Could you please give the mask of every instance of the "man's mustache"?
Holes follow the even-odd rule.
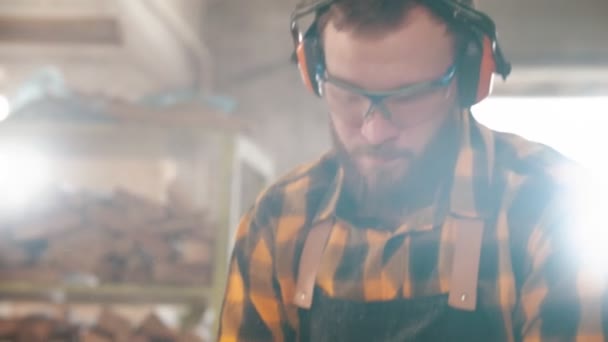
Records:
[[[416,156],[413,151],[409,149],[404,149],[398,148],[393,145],[389,144],[383,144],[381,145],[368,145],[360,146],[351,151],[351,155],[356,156],[367,156],[376,158],[389,159],[403,158],[408,159],[412,159]]]

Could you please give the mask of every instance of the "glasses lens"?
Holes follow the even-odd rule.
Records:
[[[400,127],[405,127],[417,124],[425,120],[429,113],[432,113],[436,103],[445,101],[446,87],[441,87],[429,88],[414,92],[405,92],[403,95],[395,94],[382,99],[378,102],[372,103],[371,96],[364,95],[345,88],[330,82],[325,82],[324,87],[326,101],[332,114],[344,123],[356,125],[361,125],[365,119],[364,117],[370,110],[380,112],[385,116],[389,116],[392,123]]]
[[[406,127],[415,125],[426,120],[428,116],[432,115],[438,103],[442,103],[445,99],[447,88],[430,88],[420,92],[403,96],[392,96],[385,99],[384,103],[387,109],[392,115],[392,120],[395,125],[402,127]]]
[[[324,94],[331,113],[343,122],[351,124],[359,124],[363,122],[364,116],[371,106],[371,100],[365,96],[343,88],[331,82],[325,82],[324,87]]]

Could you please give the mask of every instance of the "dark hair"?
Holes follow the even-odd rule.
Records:
[[[385,32],[394,29],[400,25],[411,9],[417,5],[422,5],[421,1],[417,0],[335,0],[329,7],[321,13],[317,21],[317,29],[321,36],[330,21],[339,30],[351,30],[359,33],[370,34],[376,34]],[[461,36],[462,30],[448,22],[449,30],[457,36]],[[466,5],[473,6],[473,0],[456,0]],[[438,16],[437,20],[442,20]]]

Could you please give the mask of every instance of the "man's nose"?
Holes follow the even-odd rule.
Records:
[[[375,109],[364,122],[361,128],[361,133],[369,145],[379,145],[395,138],[399,135],[399,131],[379,110]]]

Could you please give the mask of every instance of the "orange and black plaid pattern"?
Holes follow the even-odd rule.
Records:
[[[444,223],[447,198],[438,198],[437,202],[413,212],[399,228],[391,231],[353,226],[336,215],[342,181],[342,172],[333,155],[329,154],[316,163],[296,170],[263,193],[254,206],[242,219],[237,233],[220,322],[219,341],[297,341],[299,334],[298,308],[293,304],[298,262],[308,230],[314,225],[327,219],[334,219],[335,223],[322,259],[316,284],[328,297],[370,302],[435,295],[449,292],[454,235],[454,227]],[[451,194],[452,208],[469,201],[480,211],[491,208],[484,232],[478,287],[478,310],[486,310],[501,318],[500,333],[506,341],[605,341],[606,322],[602,323],[602,312],[606,310],[603,287],[591,287],[576,261],[576,251],[570,237],[575,225],[571,225],[572,208],[568,202],[569,162],[547,147],[510,135],[491,131],[476,122],[468,113],[464,113],[465,135],[455,168]]]

